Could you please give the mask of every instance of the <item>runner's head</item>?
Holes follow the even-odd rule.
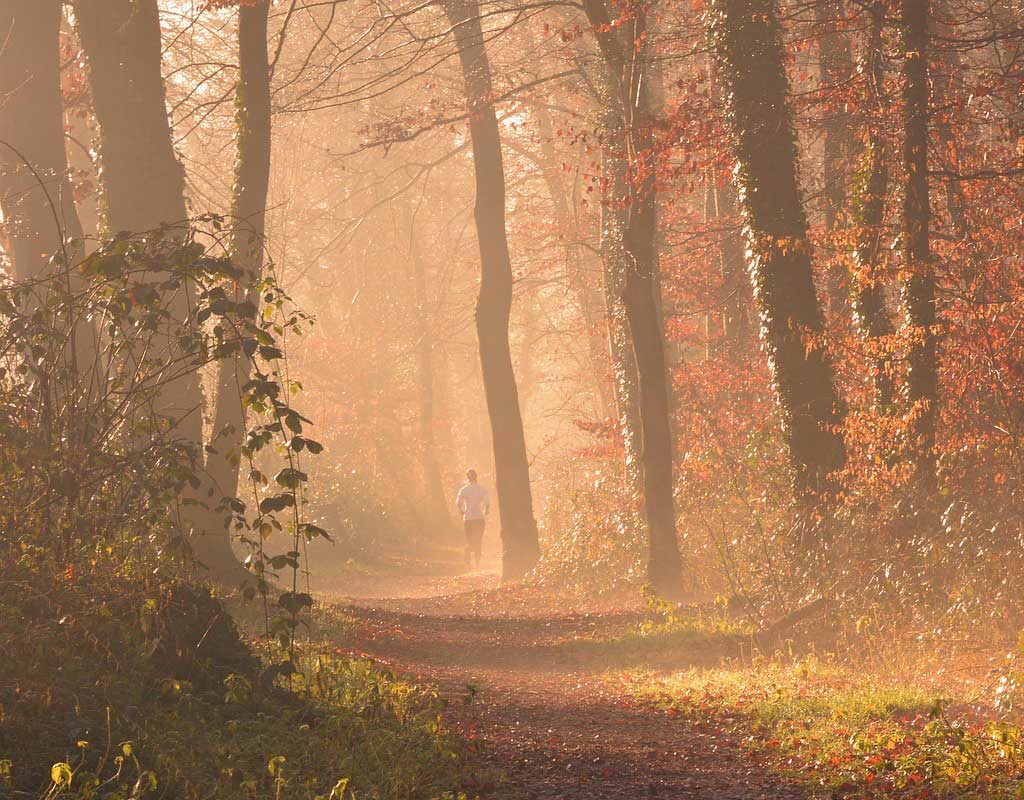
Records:
[[[477,472],[473,469],[468,469],[466,473],[466,477],[469,482],[477,482]]]

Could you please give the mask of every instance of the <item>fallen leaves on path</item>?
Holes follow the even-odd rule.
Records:
[[[619,667],[614,652],[575,644],[610,639],[638,623],[637,608],[580,611],[533,598],[514,609],[528,589],[495,588],[496,577],[487,574],[465,577],[420,578],[405,599],[361,600],[346,610],[357,619],[355,635],[348,644],[437,686],[447,702],[447,719],[474,747],[473,775],[467,790],[487,797],[535,800],[671,798],[711,800],[746,800],[798,798],[802,793],[767,770],[725,727],[712,719],[695,721],[633,702],[622,688],[622,679],[608,679],[608,667]]]

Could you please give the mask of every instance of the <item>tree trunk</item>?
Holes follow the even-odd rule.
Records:
[[[9,0],[0,11],[0,34],[3,40],[0,56],[0,197],[11,246],[10,254],[15,278],[20,281],[39,279],[50,273],[50,258],[69,246],[69,241],[82,235],[67,176],[59,70],[58,38],[61,7],[59,0]]]
[[[901,0],[901,25],[903,33],[904,123],[903,163],[904,171],[902,222],[902,267],[901,294],[907,326],[912,337],[908,354],[907,399],[913,405],[910,412],[916,437],[915,454],[918,487],[929,492],[935,485],[935,428],[938,402],[935,331],[936,318],[934,274],[930,250],[930,206],[927,161],[929,117],[928,32],[930,11],[929,0]]]
[[[161,70],[161,37],[157,0],[76,0],[75,10],[80,42],[86,55],[97,122],[105,223],[107,232],[143,233],[168,225],[180,227],[188,224],[184,193],[184,172],[174,152]],[[201,457],[202,435],[202,396],[197,373],[187,368],[183,374],[165,376],[155,411],[172,422],[180,441]],[[194,285],[189,282],[168,292],[165,303],[171,319],[156,345],[157,358],[174,370],[180,370],[177,340],[185,332],[174,327],[188,326],[190,311],[194,306]]]
[[[824,228],[826,233],[833,232],[846,206],[846,188],[849,176],[847,167],[852,151],[850,116],[840,105],[826,99],[823,105],[822,133],[823,137],[823,194]],[[819,85],[824,92],[833,92],[851,79],[853,72],[853,56],[849,37],[842,31],[836,18],[843,10],[842,0],[818,0],[815,9],[817,20],[822,29],[819,40]],[[839,264],[831,263],[828,276],[828,296],[830,307],[834,313],[841,313],[845,305],[846,296],[843,271]]]
[[[20,281],[44,280],[56,271],[66,274],[64,285],[69,297],[82,285],[75,267],[83,255],[82,230],[68,177],[59,68],[59,35],[62,12],[60,0],[8,0],[0,10],[0,157],[0,203],[7,228],[14,277]],[[68,383],[77,385],[77,390],[88,395],[99,351],[91,324],[77,320],[63,358],[71,372]],[[42,307],[47,299],[39,295],[30,302]],[[68,318],[77,316],[70,310]]]
[[[248,302],[254,310],[259,304],[258,286],[262,271],[271,150],[271,105],[267,48],[267,19],[270,3],[266,0],[252,5],[241,4],[238,11],[239,75],[236,97],[237,130],[234,193],[232,198],[230,247],[233,264],[242,273],[234,288],[234,302]],[[242,401],[242,389],[251,377],[251,362],[241,351],[219,360],[212,435],[205,469],[216,493],[212,501],[215,506],[238,495],[241,449],[247,431]],[[233,568],[235,559],[231,550],[229,528],[208,532],[207,559],[214,559],[209,565],[216,573]]]
[[[598,42],[606,74],[607,118],[605,150],[614,160],[615,175],[603,182],[623,194],[606,198],[605,206],[611,204],[623,243],[625,273],[620,297],[627,318],[637,372],[639,391],[643,501],[649,540],[648,579],[655,591],[672,596],[682,591],[682,567],[676,534],[673,491],[673,454],[668,375],[660,310],[660,285],[657,260],[657,194],[652,168],[643,160],[652,158],[654,118],[647,78],[650,66],[648,52],[636,44],[647,40],[646,16],[638,10],[622,38],[616,33],[604,0],[585,0],[584,9]]]
[[[624,468],[626,484],[636,502],[642,504],[644,496],[641,443],[642,431],[639,398],[639,381],[635,356],[623,297],[628,256],[625,246],[624,233],[627,223],[627,212],[621,199],[629,193],[624,181],[628,167],[615,148],[605,148],[602,157],[602,173],[606,180],[601,210],[601,232],[600,249],[604,276],[609,353],[613,372],[613,384],[618,422],[624,450]]]
[[[788,85],[776,8],[773,0],[713,0],[711,24],[738,166],[738,183],[746,231],[749,262],[764,344],[778,399],[798,497],[816,502],[821,492],[834,488],[830,474],[842,465],[846,454],[838,427],[844,418],[835,387],[832,365],[821,343],[812,340],[824,333],[823,315],[814,285],[807,225],[797,182],[797,151],[790,110],[787,103]]]
[[[173,148],[161,69],[161,47],[159,14],[156,0],[76,0],[75,8],[80,40],[87,58],[92,93],[100,132],[98,153],[102,168],[106,227],[109,233],[148,231],[163,224],[182,225],[188,220],[184,196],[184,173]]]
[[[538,532],[533,510],[527,453],[515,377],[510,352],[508,327],[512,300],[513,278],[505,225],[505,185],[499,129],[492,101],[491,75],[476,0],[447,0],[443,6],[452,24],[464,78],[476,181],[475,217],[481,260],[481,281],[476,320],[485,393],[491,426],[503,549],[502,580],[516,580],[531,569],[539,558]]]
[[[723,314],[723,328],[728,354],[734,358],[749,351],[753,339],[751,283],[744,260],[744,248],[736,188],[729,170],[718,176],[714,183],[714,209],[720,230],[718,234],[718,253],[724,293]],[[712,57],[709,67],[711,79],[710,93],[720,105],[725,105],[715,61]]]
[[[750,293],[750,282],[745,268],[742,237],[739,230],[736,192],[731,176],[726,175],[716,182],[714,193],[715,210],[718,223],[722,228],[719,232],[719,258],[725,296],[723,330],[729,352],[732,357],[748,352],[751,344]]]
[[[884,86],[885,72],[882,34],[885,20],[885,4],[877,1],[869,9],[871,24],[867,46],[866,70],[868,81],[867,147],[862,157],[865,177],[859,194],[852,203],[853,220],[856,226],[855,264],[856,272],[853,282],[854,323],[870,348],[871,374],[875,407],[884,408],[893,403],[893,382],[890,373],[890,359],[885,352],[885,339],[893,333],[892,325],[885,309],[885,289],[880,272],[882,256],[882,237],[886,198],[889,186],[888,153],[885,143],[883,126],[888,106]]]
[[[653,264],[655,256],[655,198],[653,184],[640,189],[645,194],[639,198],[626,232],[626,245],[630,258],[623,294],[633,345],[639,381],[641,418],[644,503],[649,539],[648,581],[657,592],[672,596],[682,591],[682,567],[676,533],[673,491],[673,453],[669,393],[663,335],[657,308],[657,280]]]

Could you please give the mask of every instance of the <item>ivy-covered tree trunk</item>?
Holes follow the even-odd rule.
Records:
[[[819,86],[824,93],[821,129],[823,137],[823,198],[824,226],[827,232],[833,230],[845,205],[848,173],[846,167],[853,142],[849,112],[831,96],[851,79],[854,70],[852,49],[849,37],[837,24],[843,12],[843,0],[819,0],[815,6],[815,14],[820,28],[818,45],[819,55]]]
[[[0,203],[7,229],[11,264],[17,281],[34,281],[66,269],[63,285],[70,300],[74,291],[82,287],[76,265],[84,254],[81,227],[68,176],[59,67],[59,36],[62,4],[58,0],[10,0],[0,6],[0,140]],[[92,325],[83,320],[70,321],[73,309],[65,319],[72,333],[62,357],[73,378],[67,382],[85,396],[93,386],[93,377],[99,350]],[[50,299],[36,295],[30,302],[41,308]]]
[[[884,408],[893,402],[893,384],[885,339],[893,333],[892,325],[885,308],[885,287],[881,276],[882,237],[886,199],[889,186],[888,154],[883,129],[888,104],[885,99],[885,59],[882,36],[885,19],[885,3],[876,1],[869,9],[870,24],[865,65],[867,84],[867,135],[866,148],[862,156],[862,182],[852,203],[852,214],[856,229],[855,264],[856,272],[853,279],[854,321],[869,350],[875,407]]]
[[[911,340],[907,360],[907,398],[911,406],[911,422],[916,436],[915,453],[918,486],[925,491],[932,489],[935,481],[935,430],[938,398],[935,327],[936,321],[935,280],[930,247],[930,208],[928,172],[929,86],[928,64],[930,0],[901,0],[901,17],[904,88],[903,197],[901,242],[902,246],[901,295],[907,327]]]
[[[749,278],[744,261],[744,248],[736,188],[731,172],[725,169],[724,174],[709,176],[713,182],[711,198],[717,231],[718,257],[722,280],[723,331],[727,355],[734,358],[744,353],[748,353],[753,342],[752,301]],[[709,65],[710,84],[709,93],[723,107],[725,102],[721,90],[721,83],[717,73],[716,60],[712,58]]]
[[[443,6],[452,24],[465,84],[476,184],[475,218],[481,259],[481,279],[476,318],[485,395],[491,426],[503,550],[502,580],[516,580],[530,570],[539,558],[538,532],[533,510],[528,461],[517,386],[511,358],[508,327],[512,301],[513,279],[505,223],[505,184],[499,127],[492,102],[491,74],[476,0],[446,0]]]
[[[854,71],[852,48],[849,36],[840,27],[839,18],[843,13],[844,0],[817,0],[815,12],[821,30],[819,36],[819,83],[825,94],[822,114],[823,219],[825,232],[831,232],[836,228],[846,205],[849,172],[847,167],[854,145],[850,116],[843,103],[837,102],[831,95],[850,81]],[[847,296],[842,266],[833,261],[829,266],[828,285],[828,303],[833,312],[842,313]]]
[[[270,0],[239,5],[238,30],[239,75],[236,96],[236,154],[234,187],[232,200],[230,249],[233,264],[241,273],[234,287],[233,301],[255,311],[260,302],[259,284],[262,272],[266,209],[271,157],[271,114],[270,73],[267,51],[267,21]],[[241,351],[219,360],[213,430],[206,463],[206,472],[215,489],[214,507],[238,494],[242,444],[246,431],[242,389],[251,378],[251,362]],[[211,540],[204,548],[212,570],[221,574],[235,567],[228,529],[208,533]]]
[[[612,369],[616,417],[623,442],[625,482],[636,503],[642,504],[644,497],[642,453],[642,429],[639,382],[636,362],[624,299],[624,293],[629,254],[626,249],[625,237],[628,215],[623,199],[628,196],[628,188],[625,183],[628,167],[617,147],[605,147],[602,153],[602,174],[605,179],[601,209],[600,250],[605,290],[606,315],[608,330],[608,348]],[[619,129],[617,113],[605,127],[606,134]]]
[[[743,243],[739,228],[731,226],[738,218],[736,191],[730,176],[726,176],[714,186],[714,201],[717,225],[721,226],[718,236],[718,252],[724,292],[723,317],[723,330],[729,354],[734,357],[749,351],[752,338],[750,283],[744,264]]]
[[[612,167],[612,174],[605,177],[606,194],[602,201],[608,215],[602,226],[606,228],[609,221],[616,230],[603,233],[617,244],[621,236],[624,272],[621,288],[612,288],[626,315],[636,368],[639,393],[642,501],[648,530],[648,581],[658,593],[677,596],[682,590],[682,565],[676,533],[673,491],[673,456],[669,383],[660,309],[660,284],[657,259],[657,191],[651,166],[654,118],[648,83],[649,53],[637,44],[647,39],[645,13],[637,11],[621,36],[612,22],[605,0],[584,0],[584,10],[596,36],[603,63],[606,88],[605,164]]]
[[[748,263],[761,322],[762,337],[781,412],[798,497],[813,499],[833,486],[829,475],[844,463],[845,447],[838,429],[843,416],[828,355],[818,338],[824,333],[823,314],[814,286],[808,228],[798,187],[796,142],[787,98],[789,89],[776,6],[773,0],[713,0],[711,15],[712,32],[738,166],[738,185],[747,238]]]

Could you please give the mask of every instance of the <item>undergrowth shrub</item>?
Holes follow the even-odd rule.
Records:
[[[602,460],[581,458],[562,467],[557,475],[548,481],[548,493],[543,499],[544,512],[539,524],[543,557],[534,572],[534,579],[542,585],[575,590],[587,594],[602,594],[626,588],[639,589],[645,579],[646,550],[639,510],[623,480],[622,471],[613,469],[611,464]]]
[[[288,379],[282,340],[301,333],[308,322],[269,275],[259,282],[259,304],[238,299],[233,285],[244,278],[217,250],[223,223],[209,216],[187,229],[163,229],[138,236],[118,235],[78,265],[55,264],[51,278],[0,286],[0,732],[0,795],[78,800],[155,797],[220,798],[431,798],[457,786],[462,762],[457,744],[442,728],[435,696],[366,662],[305,652],[296,637],[312,608],[304,550],[328,532],[305,518],[307,476],[301,458],[324,449],[303,428],[309,422],[290,404],[299,387]],[[233,357],[248,359],[252,378],[240,387],[246,427],[239,452],[246,497],[218,497],[204,474],[202,446],[180,430],[202,410],[176,407],[177,390]],[[246,550],[250,582],[240,597],[254,599],[261,632],[257,649],[238,629],[225,603],[204,583],[209,573],[196,562],[197,531],[220,530]],[[220,432],[210,431],[211,448],[221,446]]]

